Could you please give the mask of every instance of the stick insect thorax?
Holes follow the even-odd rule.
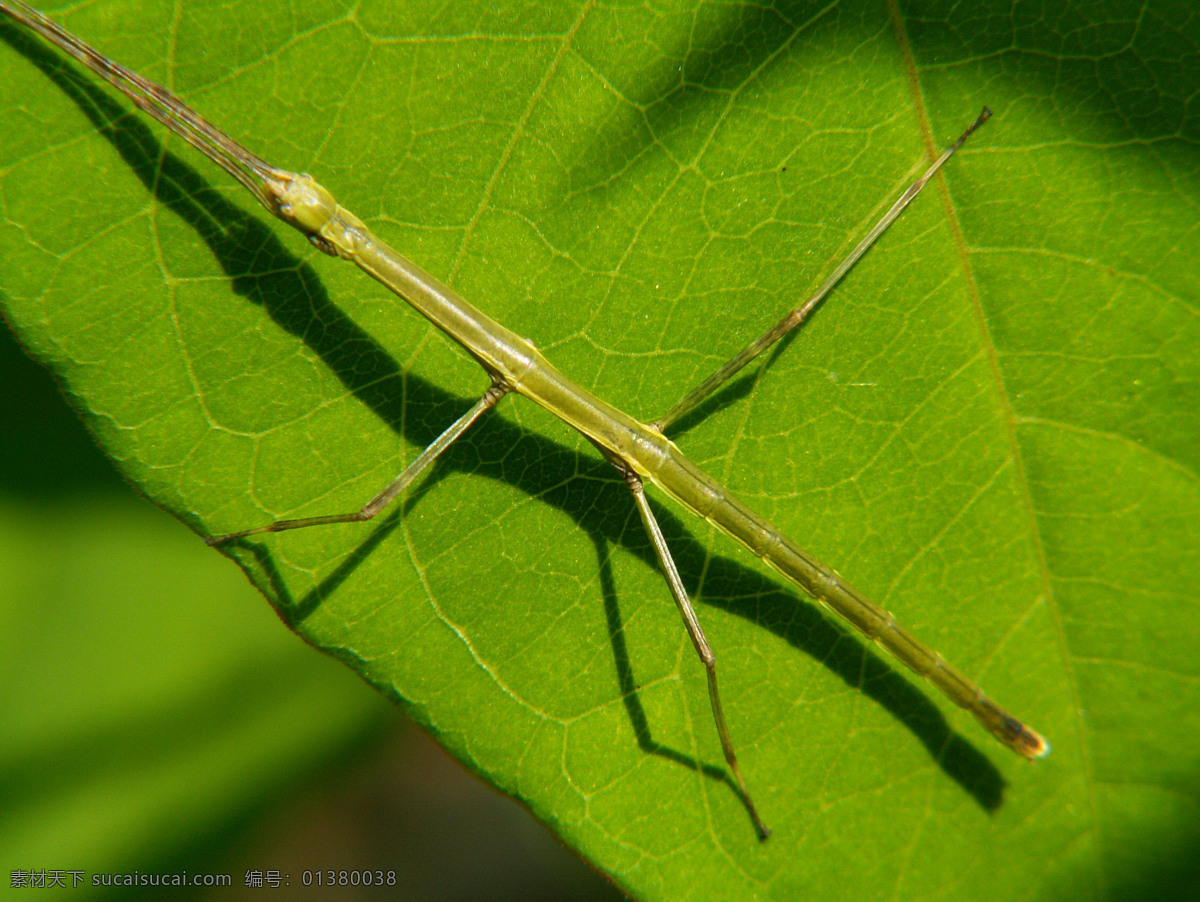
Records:
[[[947,698],[968,711],[999,741],[1028,760],[1048,754],[1047,740],[990,700],[979,687],[895,622],[894,616],[869,600],[741,502],[689,460],[661,429],[801,320],[904,209],[970,133],[991,114],[987,111],[894,204],[816,294],[653,425],[647,425],[605,402],[558,371],[533,344],[484,314],[452,289],[381,241],[362,220],[340,206],[331,193],[308,175],[272,167],[195,113],[168,91],[107,58],[18,0],[0,1],[0,11],[35,30],[96,72],[237,179],[275,216],[299,231],[324,253],[350,261],[401,298],[463,348],[491,376],[492,386],[469,413],[458,420],[395,480],[357,512],[281,521],[208,539],[214,545],[257,534],[332,523],[368,520],[393,500],[478,418],[508,393],[522,394],[582,433],[614,464],[629,486],[689,635],[707,671],[710,702],[723,752],[760,837],[769,835],[741,776],[717,688],[715,660],[642,488],[648,480],[688,509],[707,520],[938,688]]]

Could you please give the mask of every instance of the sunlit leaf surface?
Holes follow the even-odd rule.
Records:
[[[370,524],[278,535],[233,551],[285,620],[398,702],[467,766],[525,804],[621,887],[644,897],[1084,899],[1186,891],[1197,835],[1200,519],[1200,256],[1197,85],[1200,23],[1183,0],[1057,11],[998,3],[903,2],[851,4],[148,3],[107,0],[73,8],[59,19],[111,55],[173,89],[273,164],[312,171],[383,237],[536,345],[581,384],[645,420],[654,417],[818,282],[928,151],[954,138],[986,102],[997,115],[792,342],[673,432],[687,453],[1052,739],[1054,755],[1031,768],[708,527],[657,497],[654,502],[715,649],[744,773],[775,836],[760,844],[724,770],[698,665],[625,491],[588,443],[521,399],[510,399],[453,449],[396,513]],[[22,342],[57,372],[108,452],[145,494],[204,534],[358,507],[475,400],[487,378],[451,344],[384,290],[266,219],[216,170],[36,42],[5,26],[0,107],[0,297]]]

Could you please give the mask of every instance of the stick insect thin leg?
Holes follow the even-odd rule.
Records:
[[[484,413],[493,407],[511,389],[500,380],[494,379],[493,384],[473,407],[434,441],[392,482],[357,511],[342,514],[278,520],[266,525],[232,533],[206,538],[207,545],[216,545],[254,535],[336,523],[369,521],[394,500],[437,459],[471,425]]]
[[[911,203],[924,188],[941,167],[984,122],[991,117],[991,110],[985,107],[979,116],[950,147],[933,162],[921,177],[914,181],[811,296],[801,305],[790,312],[770,329],[738,353],[683,398],[663,416],[653,423],[653,428],[663,431],[672,423],[697,406],[745,366],[789,332],[799,326]]]
[[[760,817],[741,774],[719,694],[714,654],[706,638],[694,608],[688,596],[659,525],[647,501],[642,480],[632,469],[622,462],[609,456],[610,460],[621,473],[633,496],[644,526],[654,548],[661,568],[693,644],[707,672],[708,691],[713,716],[726,761],[736,781],[739,790],[760,838],[764,840],[770,835],[770,831]]]

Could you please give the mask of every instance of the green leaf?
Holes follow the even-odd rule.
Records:
[[[1030,769],[900,667],[831,620],[738,548],[659,498],[654,503],[716,653],[731,727],[750,789],[776,835],[760,844],[725,772],[697,663],[626,493],[587,442],[519,398],[504,401],[382,522],[277,535],[232,552],[296,632],[344,660],[401,705],[469,768],[520,800],[626,891],[643,897],[954,898],[1184,896],[1196,847],[1200,534],[1200,242],[1194,94],[1200,26],[1183,0],[1058,12],[987,3],[548,5],[461,3],[159,4],[110,1],[73,9],[61,21],[120,61],[165,84],[273,164],[312,171],[385,239],[540,348],[578,383],[648,420],[794,304],[831,268],[929,149],[952,140],[987,102],[998,114],[786,348],[672,433],[684,450],[744,500],[833,566],[1055,744],[1052,757]],[[21,341],[55,370],[104,446],[145,494],[204,534],[359,507],[487,386],[477,367],[380,287],[269,222],[221,174],[28,38],[5,28],[0,294]]]

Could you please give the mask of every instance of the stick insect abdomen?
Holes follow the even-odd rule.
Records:
[[[1051,749],[1044,738],[996,705],[977,685],[945,661],[941,655],[898,625],[892,613],[867,599],[832,569],[795,544],[764,518],[754,513],[670,444],[669,460],[657,466],[652,480],[664,490],[744,546],[912,670],[926,679],[957,705],[971,712],[986,730],[1018,754],[1030,759],[1044,757]]]

